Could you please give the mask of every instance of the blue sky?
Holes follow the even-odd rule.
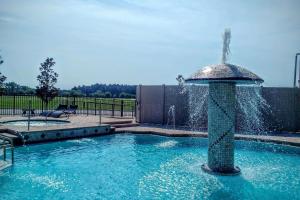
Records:
[[[8,77],[8,81],[14,81],[18,83],[33,86],[37,84],[36,78],[39,65],[48,56],[53,57],[57,63],[54,69],[60,74],[58,86],[62,88],[69,88],[75,85],[97,83],[156,84],[176,84],[176,77],[179,73],[187,77],[203,66],[220,62],[222,45],[222,34],[225,28],[231,28],[232,33],[230,63],[242,65],[259,75],[265,80],[265,86],[292,86],[293,78],[294,56],[296,52],[300,52],[300,0],[267,0],[239,1],[235,0],[223,1],[210,0],[205,1],[197,0],[72,0],[53,0],[49,1],[31,0],[0,0],[0,53],[5,61],[0,70]]]

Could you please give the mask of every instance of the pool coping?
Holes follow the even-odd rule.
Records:
[[[71,123],[71,121],[62,119],[46,119],[48,120],[39,118],[36,119],[34,118],[30,120],[30,122],[35,121],[44,121],[48,122],[46,121],[58,122],[62,122]],[[6,123],[13,122],[23,121],[27,122],[29,120],[27,119],[14,119],[16,120],[12,120],[0,121],[0,125],[1,124],[5,125]]]
[[[209,137],[207,132],[198,132],[190,131],[186,130],[170,129],[155,127],[150,127],[140,126],[138,127],[117,128],[115,131],[116,134],[128,133],[139,134],[150,134],[163,136],[170,137],[200,137],[205,138]],[[255,141],[260,142],[272,143],[300,147],[300,137],[290,137],[263,135],[251,135],[235,134],[235,140]]]
[[[44,127],[31,127],[29,132],[26,127],[20,128],[9,126],[0,125],[0,132],[6,132],[27,134],[31,134],[43,132],[48,132],[50,133],[63,131],[67,129],[70,131],[72,130],[81,129],[94,128],[103,125],[110,125],[111,127],[109,134],[129,133],[142,134],[149,134],[165,136],[170,137],[201,137],[208,138],[207,130],[193,131],[185,127],[177,127],[174,129],[165,126],[146,124],[140,124],[140,126],[128,127],[129,119],[117,118],[111,118],[103,117],[103,120],[101,124],[99,124],[99,116],[93,116],[75,115],[77,116],[72,116],[68,119],[61,118],[57,119],[47,119],[50,121],[71,121],[63,125],[52,126]],[[239,133],[235,134],[235,140],[241,140],[256,141],[272,143],[288,145],[300,147],[300,133],[295,133],[295,136],[292,134],[287,135],[286,132],[272,133],[265,133],[268,135],[257,135],[241,134]],[[14,116],[9,116],[3,117],[2,115],[0,121],[6,121],[25,120],[26,118],[19,116],[20,117]],[[80,136],[80,138],[85,137],[92,137],[106,135],[106,134],[97,134],[91,135]],[[36,117],[32,120],[43,120],[46,118]],[[124,127],[120,127],[114,125],[116,124],[121,124],[125,123]],[[53,141],[64,140],[61,138]],[[42,142],[48,142],[47,140]]]

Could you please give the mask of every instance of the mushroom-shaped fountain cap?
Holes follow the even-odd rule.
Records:
[[[226,64],[219,64],[207,66],[193,74],[191,77],[185,80],[186,83],[194,83],[203,84],[213,82],[233,82],[239,84],[248,84],[261,83],[264,81],[260,77],[246,69],[242,67],[235,65],[224,63]]]

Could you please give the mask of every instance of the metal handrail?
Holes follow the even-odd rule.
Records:
[[[4,143],[0,143],[0,146],[3,150],[3,160],[6,161],[6,160],[7,154],[6,156],[7,147],[10,148],[11,152],[11,162],[13,165],[14,161],[14,146],[12,141],[8,138],[2,135],[0,135],[0,138],[3,142],[4,140]]]

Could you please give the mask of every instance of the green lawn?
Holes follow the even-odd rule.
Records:
[[[56,97],[48,104],[48,109],[54,109],[60,104],[69,104],[67,105],[73,104],[78,105],[78,110],[95,110],[95,101],[96,103],[96,110],[100,110],[100,101],[101,103],[102,110],[112,110],[113,106],[110,104],[114,104],[114,110],[121,110],[121,102],[124,101],[124,111],[133,111],[135,103],[135,99],[104,98],[84,97]],[[41,99],[35,96],[0,96],[0,109],[23,109],[29,107],[29,102],[32,101],[32,108],[38,110],[45,109],[45,105],[42,103]]]

